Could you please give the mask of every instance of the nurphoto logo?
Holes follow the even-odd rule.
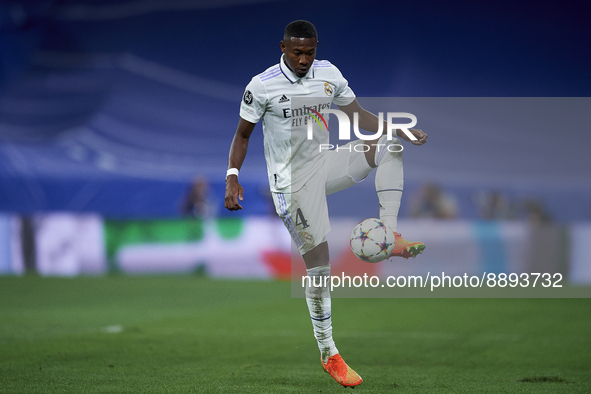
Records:
[[[351,122],[347,114],[342,111],[334,109],[323,109],[321,113],[310,107],[304,107],[304,114],[311,117],[320,127],[321,130],[328,130],[328,126],[323,114],[333,114],[337,116],[339,127],[339,140],[351,140],[351,134],[350,125],[353,124],[354,135],[359,139],[366,141],[371,141],[379,139],[383,134],[383,128],[384,112],[378,112],[379,126],[378,131],[373,134],[362,134],[359,130],[359,113],[353,112],[353,122]],[[416,125],[417,121],[416,116],[410,113],[402,112],[388,112],[386,116],[387,126],[386,134],[388,140],[392,140],[398,128],[413,141],[418,139],[408,130]],[[395,152],[399,152],[403,150],[403,146],[398,144],[376,144],[378,152],[381,146],[385,146],[388,151]],[[313,121],[307,122],[307,140],[313,140]],[[371,146],[364,144],[358,144],[353,148],[357,151],[368,151]],[[340,149],[332,144],[320,144],[319,150]],[[410,123],[394,123],[393,119],[399,119],[401,118],[411,119]]]

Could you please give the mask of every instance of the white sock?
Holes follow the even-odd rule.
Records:
[[[380,206],[380,219],[389,227],[394,231],[397,231],[397,221],[401,200],[404,182],[403,177],[402,152],[391,152],[386,148],[394,144],[400,144],[399,140],[395,139],[388,141],[385,135],[379,139],[379,144],[387,144],[387,146],[380,146],[380,151],[376,151],[374,159],[377,166],[375,180],[375,184]],[[389,149],[396,151],[401,147],[394,146]]]
[[[335,345],[332,336],[331,309],[331,300],[328,286],[324,286],[324,277],[330,276],[330,265],[323,266],[307,269],[307,274],[311,282],[307,281],[305,290],[306,300],[312,321],[314,333],[321,355],[322,360],[325,364],[331,356],[338,354],[338,350]],[[331,283],[327,280],[327,284]]]

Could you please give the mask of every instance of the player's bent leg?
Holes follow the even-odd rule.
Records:
[[[375,150],[374,162],[377,167],[375,180],[375,184],[380,206],[380,219],[395,233],[395,245],[391,255],[388,257],[394,257],[398,256],[407,259],[410,257],[415,257],[424,251],[425,247],[424,243],[420,242],[410,242],[404,239],[397,231],[397,219],[400,206],[404,183],[403,178],[402,147],[399,140],[395,139],[388,141],[386,136],[382,136],[378,141],[378,144]]]
[[[365,145],[360,139],[349,143],[341,147],[339,151],[330,151],[326,163],[327,178],[326,189],[326,196],[348,188],[363,181],[373,169],[368,163],[363,148]]]
[[[395,232],[397,231],[397,221],[404,184],[403,175],[402,152],[398,139],[388,141],[385,135],[378,140],[378,148],[375,152],[374,160],[377,167],[375,179],[375,186],[379,201],[380,209],[380,219],[390,228]]]

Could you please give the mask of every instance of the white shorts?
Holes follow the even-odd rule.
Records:
[[[326,152],[319,165],[318,170],[305,184],[301,189],[292,193],[272,193],[277,213],[282,219],[301,255],[305,254],[324,241],[326,235],[330,230],[330,226],[326,196],[333,193],[347,188],[362,181],[371,171],[365,159],[365,153],[345,148],[350,145],[362,144],[364,141],[353,141],[338,149]],[[363,178],[356,180],[350,174],[350,167],[364,165],[361,172],[368,171]],[[359,170],[353,172],[359,174]]]

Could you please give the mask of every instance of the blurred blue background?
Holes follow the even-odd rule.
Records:
[[[45,211],[95,212],[109,218],[172,218],[182,215],[181,203],[196,176],[208,183],[208,197],[216,215],[229,215],[223,208],[224,180],[228,150],[238,119],[238,107],[244,87],[252,77],[280,60],[279,42],[286,24],[295,19],[310,19],[318,28],[320,45],[317,58],[327,59],[339,67],[358,97],[582,97],[570,110],[579,117],[571,124],[563,111],[548,130],[520,124],[519,129],[499,130],[495,139],[483,138],[488,132],[475,128],[472,135],[454,131],[444,116],[438,123],[418,125],[430,134],[428,146],[405,150],[406,191],[401,216],[412,216],[411,201],[428,184],[454,196],[457,218],[475,219],[482,216],[482,208],[495,192],[518,205],[511,215],[520,217],[519,209],[535,203],[556,221],[588,220],[591,216],[591,163],[586,148],[591,145],[588,96],[591,85],[591,30],[588,20],[590,6],[584,1],[530,3],[501,0],[490,4],[477,2],[271,1],[224,0],[215,2],[198,0],[66,1],[3,1],[0,6],[0,211],[22,213]],[[246,190],[245,210],[235,215],[265,215],[269,213],[261,125],[257,125],[240,178]],[[349,189],[352,201],[372,196],[373,181],[362,187]],[[334,215],[345,215],[352,209],[345,199],[330,205]],[[375,216],[375,206],[356,205],[364,216]],[[472,168],[483,173],[479,178],[459,170]]]

